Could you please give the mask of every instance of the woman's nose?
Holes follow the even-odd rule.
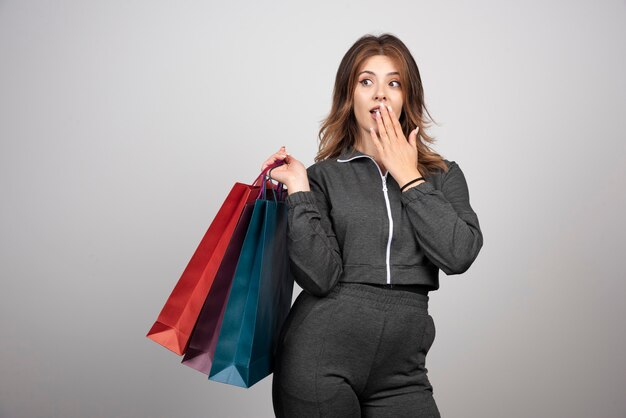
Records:
[[[377,101],[386,100],[386,96],[385,92],[382,88],[378,90],[377,89],[374,99]]]

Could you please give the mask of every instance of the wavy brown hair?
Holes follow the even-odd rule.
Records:
[[[399,120],[404,134],[408,138],[410,131],[419,126],[417,141],[418,155],[418,170],[424,175],[430,175],[438,168],[447,171],[447,166],[440,155],[429,148],[426,143],[433,144],[436,140],[425,132],[432,122],[436,123],[425,106],[423,87],[418,67],[410,52],[404,43],[392,34],[386,33],[378,36],[368,34],[358,39],[345,54],[339,66],[336,76],[331,109],[328,116],[323,120],[318,134],[319,149],[314,162],[337,157],[348,147],[355,145],[358,137],[358,125],[353,111],[354,93],[358,81],[357,72],[368,58],[378,55],[388,56],[397,65],[400,76],[403,99],[403,109]]]

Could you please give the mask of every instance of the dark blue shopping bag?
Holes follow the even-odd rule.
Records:
[[[287,250],[287,208],[284,199],[284,190],[281,183],[277,193],[272,189],[267,192],[265,181],[261,192],[255,203],[252,215],[237,264],[209,376],[210,380],[248,388],[273,372],[275,351],[278,335],[291,306],[293,287],[293,278],[290,273]]]

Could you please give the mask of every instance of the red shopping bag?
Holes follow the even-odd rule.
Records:
[[[183,355],[187,348],[195,324],[212,285],[229,243],[246,203],[255,201],[260,187],[257,183],[264,176],[259,176],[251,186],[239,182],[235,183],[194,253],[185,269],[162,309],[156,321],[146,336],[179,355]]]

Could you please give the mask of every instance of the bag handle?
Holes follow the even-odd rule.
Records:
[[[283,201],[281,200],[285,200],[283,195],[286,189],[282,186],[285,184],[277,180],[277,183],[276,188],[278,191],[278,200]],[[267,176],[268,176],[270,182],[272,182],[273,178],[272,180],[271,173],[272,169],[284,164],[284,160],[282,164],[276,165],[268,170]]]
[[[272,169],[276,167],[280,166],[284,164],[284,160],[278,160],[265,168],[257,177],[251,185],[256,186],[260,179],[264,179],[260,186],[259,193],[256,198],[257,200],[261,198],[266,199],[266,195],[267,181],[269,181],[272,188],[274,188],[271,177],[272,176],[268,176],[270,180],[265,180],[267,173]],[[283,195],[284,191],[283,183],[279,182],[276,186],[274,190],[273,197],[276,202],[277,198],[277,192],[278,194],[278,200],[282,200]]]

